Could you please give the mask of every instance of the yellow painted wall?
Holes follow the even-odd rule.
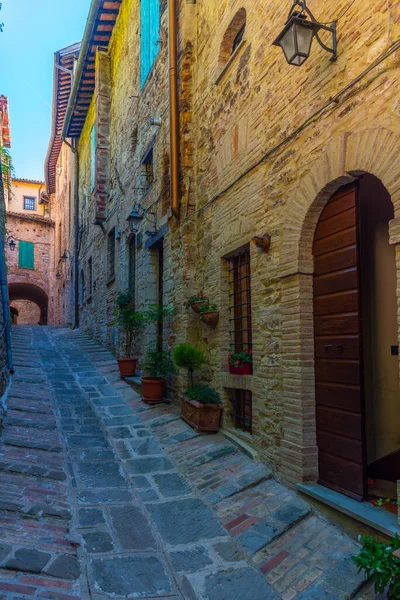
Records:
[[[30,183],[14,179],[12,179],[11,194],[8,201],[7,210],[11,212],[24,213],[22,214],[33,215],[48,216],[48,213],[45,213],[45,204],[39,204],[40,196],[40,192],[45,190],[45,183]],[[35,198],[35,210],[25,210],[23,202],[24,196]]]

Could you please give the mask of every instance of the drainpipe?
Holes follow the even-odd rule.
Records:
[[[73,328],[79,328],[79,154],[75,144],[73,145],[68,142],[62,135],[61,140],[70,148],[74,155],[74,241],[73,245],[74,253],[73,252],[74,260],[74,277],[73,281],[74,289],[74,313]]]
[[[179,217],[180,201],[179,196],[179,134],[178,111],[177,71],[177,21],[176,0],[168,0],[168,19],[169,33],[168,37],[169,49],[169,97],[170,151],[170,178],[171,200],[171,207],[172,213],[177,220]]]
[[[13,363],[12,358],[11,337],[10,329],[11,330],[10,312],[6,270],[5,254],[4,247],[4,238],[3,231],[0,235],[1,246],[0,249],[0,291],[3,313],[3,333],[5,337],[7,365],[10,374],[14,373]],[[2,174],[1,161],[0,164],[0,201],[3,201],[4,196],[3,191]]]

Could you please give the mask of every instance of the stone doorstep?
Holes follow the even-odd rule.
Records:
[[[397,520],[397,516],[373,505],[367,502],[359,502],[335,491],[315,483],[299,483],[296,487],[301,493],[311,497],[332,508],[355,519],[356,520],[390,537],[394,537],[399,531]]]

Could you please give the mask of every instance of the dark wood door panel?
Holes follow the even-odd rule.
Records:
[[[325,452],[330,454],[334,454],[342,458],[358,463],[362,463],[363,458],[362,445],[361,441],[340,436],[330,432],[320,431],[318,434],[318,441],[317,439],[318,447],[321,452]]]
[[[349,314],[330,315],[326,315],[315,318],[314,327],[315,335],[346,334],[353,334],[359,332],[359,313],[347,313]]]
[[[320,475],[319,482],[329,487],[359,500],[362,500],[364,496],[364,482],[363,469],[361,463],[352,462],[346,459],[323,452],[320,452],[319,461],[319,471]]]
[[[361,442],[362,438],[362,430],[360,418],[360,414],[351,413],[346,411],[342,411],[332,408],[318,406],[316,411],[317,417],[317,424],[318,434],[323,431],[333,433]]]
[[[314,294],[317,295],[332,293],[346,290],[357,289],[358,287],[358,267],[353,267],[351,268],[327,274],[316,276],[314,278]]]
[[[356,244],[357,238],[357,232],[356,225],[343,231],[337,233],[320,239],[314,242],[314,256],[318,257],[323,254],[343,248],[351,245]]]
[[[315,365],[315,372],[317,381],[338,383],[354,385],[360,385],[360,365],[359,361],[343,361],[331,359],[324,360],[322,359],[317,359]]]
[[[325,274],[328,273],[357,266],[357,248],[355,244],[320,256],[315,259],[315,275]]]
[[[330,294],[314,297],[314,315],[321,315],[325,314],[330,315],[337,313],[346,313],[356,311],[358,311],[359,301],[358,294],[358,290],[350,290],[342,292],[334,294]]]
[[[338,384],[331,382],[318,382],[316,385],[316,406],[324,406],[347,410],[354,412],[359,412],[361,400],[361,391],[360,386],[355,386]]]
[[[319,222],[316,232],[315,237],[315,241],[320,239],[356,225],[356,211],[355,207],[354,207],[340,214],[334,216],[325,220],[326,221]]]
[[[357,236],[357,199],[355,186],[351,185],[338,191],[330,200],[322,213],[316,229],[314,241],[314,313],[316,424],[319,453],[319,482],[357,499],[363,499],[366,491],[365,447],[363,425],[362,355],[359,280],[359,252]]]
[[[319,337],[315,338],[315,354],[316,358],[330,359],[333,358],[359,360],[359,340],[358,335],[353,335],[351,336],[341,336]]]
[[[327,219],[341,213],[354,208],[354,190],[346,193],[342,196],[335,199],[336,200],[328,203],[322,212],[320,216],[319,222],[325,221]]]

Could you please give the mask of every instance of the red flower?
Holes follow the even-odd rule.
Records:
[[[253,350],[251,348],[249,351],[249,354],[253,354]]]

